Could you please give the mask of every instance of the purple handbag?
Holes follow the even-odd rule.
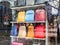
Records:
[[[59,10],[58,12],[59,9],[54,6],[53,6],[47,2],[46,5],[47,14],[50,15],[56,15],[54,16],[59,15]]]

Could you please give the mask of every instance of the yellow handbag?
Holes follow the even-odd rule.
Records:
[[[30,24],[30,26],[28,26],[28,32],[27,37],[35,38],[34,37],[34,28],[33,24]]]
[[[25,20],[25,11],[22,11],[18,12],[17,22],[24,22]]]

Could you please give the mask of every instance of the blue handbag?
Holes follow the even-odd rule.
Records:
[[[0,23],[2,23],[2,11],[3,7],[4,6],[0,5]]]
[[[4,18],[3,17],[5,16],[6,10],[5,6],[1,4],[0,5],[0,18],[1,16],[0,20],[2,24],[4,22]],[[2,19],[3,19],[3,20],[2,21]]]
[[[11,36],[17,36],[17,26],[13,25],[11,31]]]
[[[22,6],[26,5],[26,0],[17,0],[17,2],[18,6]]]
[[[44,0],[35,0],[35,4],[45,3],[44,2],[46,1]]]
[[[34,10],[30,10],[26,11],[26,22],[33,22],[34,20]]]

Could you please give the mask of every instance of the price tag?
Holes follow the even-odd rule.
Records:
[[[12,45],[23,45],[23,43],[16,42],[12,42]]]

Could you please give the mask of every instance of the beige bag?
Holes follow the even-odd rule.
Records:
[[[18,37],[21,38],[22,36],[22,38],[26,37],[26,27],[24,26],[20,26],[19,29]]]

